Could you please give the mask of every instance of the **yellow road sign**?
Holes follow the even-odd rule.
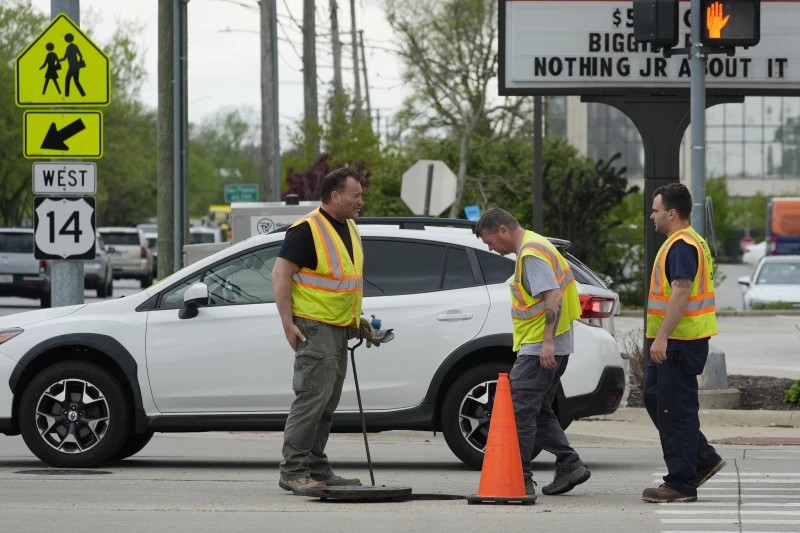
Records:
[[[98,111],[86,112],[61,112],[28,111],[24,112],[23,156],[30,159],[52,158],[59,159],[94,159],[101,158],[103,154],[103,127],[102,113]]]
[[[66,14],[59,14],[17,57],[15,63],[16,82],[15,86],[17,106],[106,106],[110,104],[110,61],[108,57]]]

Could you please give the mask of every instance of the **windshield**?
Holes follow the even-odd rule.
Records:
[[[125,245],[140,246],[139,233],[108,233],[104,232],[102,235],[107,245],[117,246]]]
[[[33,253],[34,249],[33,237],[33,233],[0,233],[0,253]]]
[[[782,284],[800,285],[800,261],[795,262],[780,262],[764,263],[758,275],[756,284]]]

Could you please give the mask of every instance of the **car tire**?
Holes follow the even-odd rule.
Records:
[[[442,403],[441,414],[441,427],[446,441],[451,450],[460,460],[473,469],[480,469],[483,463],[485,444],[488,437],[490,415],[494,396],[494,387],[499,373],[507,373],[510,369],[509,363],[494,362],[482,364],[469,370],[456,379],[449,388]],[[489,395],[484,396],[488,388]]]
[[[509,373],[510,364],[496,362],[483,364],[468,371],[454,381],[443,401],[441,415],[441,427],[446,441],[452,452],[469,467],[476,469],[482,469],[485,445],[488,438],[490,415],[494,397],[494,388],[499,373]],[[571,420],[564,420],[559,415],[558,401],[563,395],[563,390],[560,386],[553,404],[553,409],[563,430],[570,425]],[[488,401],[484,402],[478,400],[486,391],[486,384],[490,384]],[[531,459],[537,458],[542,449],[535,445]],[[470,420],[479,419],[477,427],[469,428]],[[464,435],[471,429],[471,438]]]
[[[45,294],[40,297],[40,307],[43,308],[50,308],[51,306],[51,294],[47,293],[49,294]]]
[[[148,274],[146,277],[140,279],[140,287],[142,288],[146,288],[153,284],[153,280],[152,276]]]
[[[103,280],[102,284],[99,284],[96,290],[97,296],[97,298],[105,298],[109,296],[108,291],[108,283],[104,281]]]
[[[138,453],[147,445],[154,435],[154,431],[148,431],[141,434],[130,434],[120,450],[115,454],[114,460],[123,460],[132,456]]]
[[[74,468],[95,467],[106,463],[117,455],[127,440],[130,432],[130,406],[119,381],[107,371],[97,365],[83,361],[67,361],[52,365],[39,372],[31,381],[22,394],[18,414],[20,431],[27,446],[38,458],[53,467]]]

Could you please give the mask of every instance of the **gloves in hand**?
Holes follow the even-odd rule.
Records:
[[[375,331],[371,324],[370,318],[361,316],[359,324],[359,336],[366,341],[366,344],[368,348],[373,344],[374,334],[375,336]]]

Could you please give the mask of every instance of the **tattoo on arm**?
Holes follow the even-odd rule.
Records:
[[[690,288],[692,287],[693,281],[686,278],[680,278],[673,281],[673,285],[676,287],[681,288]]]
[[[556,322],[557,314],[556,312],[550,309],[546,309],[545,311],[546,325],[548,326],[553,324]]]

